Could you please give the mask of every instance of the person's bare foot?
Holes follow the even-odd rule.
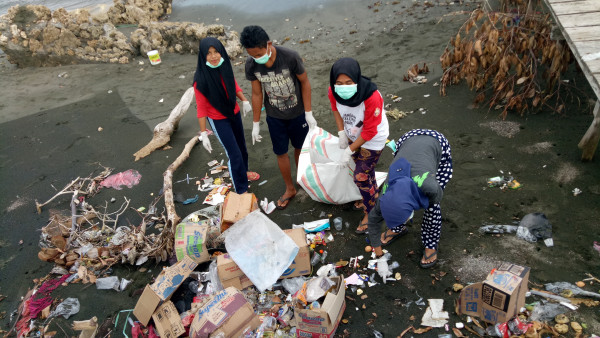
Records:
[[[288,191],[287,189],[286,192],[278,199],[276,208],[280,210],[282,210],[286,208],[291,200],[295,197],[296,193],[296,190]]]

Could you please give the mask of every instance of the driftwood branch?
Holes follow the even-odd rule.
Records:
[[[600,99],[596,102],[593,113],[594,118],[591,124],[585,134],[579,142],[578,147],[583,150],[582,155],[582,161],[591,161],[596,151],[600,137]]]
[[[174,171],[177,170],[180,165],[189,157],[191,150],[195,145],[199,141],[197,136],[194,136],[191,140],[187,142],[183,151],[177,158],[167,169],[163,174],[164,181],[163,186],[164,195],[165,199],[165,205],[167,212],[167,227],[170,226],[172,231],[174,232],[176,226],[179,222],[181,218],[177,214],[175,209],[172,185],[172,180]]]
[[[152,140],[145,146],[133,154],[136,161],[147,156],[155,150],[164,146],[169,142],[172,134],[176,130],[181,119],[187,111],[194,97],[194,88],[190,87],[183,95],[176,107],[171,112],[168,118],[155,126]]]

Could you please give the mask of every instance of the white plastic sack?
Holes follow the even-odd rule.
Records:
[[[317,127],[309,130],[304,142],[299,159],[297,174],[297,182],[309,195],[315,201],[332,204],[342,204],[362,199],[358,188],[353,181],[353,171],[355,166],[352,161],[348,164],[338,163],[343,154],[344,150],[339,148],[338,143],[338,138],[321,128]]]
[[[257,288],[261,292],[268,288],[278,280],[287,268],[291,265],[299,250],[295,242],[280,229],[278,225],[273,222],[259,210],[255,210],[237,222],[225,232],[225,246],[230,256]]]

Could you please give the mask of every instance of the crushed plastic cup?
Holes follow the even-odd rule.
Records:
[[[337,231],[341,231],[343,228],[342,218],[340,217],[335,217],[333,221],[334,226]]]
[[[161,63],[161,59],[158,51],[156,50],[152,50],[146,53],[152,65],[156,65]]]

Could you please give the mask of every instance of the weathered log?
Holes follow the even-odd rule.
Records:
[[[598,100],[595,105],[593,113],[594,118],[591,124],[585,134],[580,141],[578,145],[579,148],[582,149],[582,161],[591,161],[593,158],[600,140],[600,100]]]
[[[167,169],[163,174],[164,181],[163,186],[164,195],[167,214],[167,227],[171,226],[171,231],[174,233],[175,228],[181,219],[176,213],[173,194],[172,183],[173,174],[184,161],[189,157],[191,150],[199,140],[197,134],[186,144],[183,151],[171,165]]]
[[[155,126],[152,140],[145,146],[133,154],[136,161],[147,156],[155,150],[164,146],[169,142],[172,134],[176,130],[181,119],[187,111],[194,97],[194,88],[190,87],[183,95],[180,101],[174,109],[171,112],[168,118]]]

